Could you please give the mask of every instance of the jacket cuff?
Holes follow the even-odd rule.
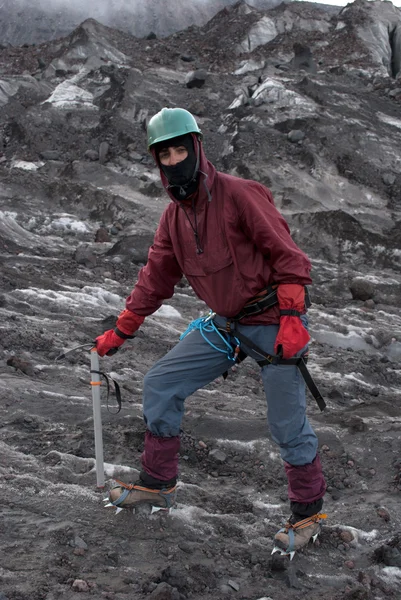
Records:
[[[123,332],[117,327],[114,329],[114,333],[120,337],[120,338],[125,339],[130,339],[134,338],[134,335],[130,335],[126,334]]]

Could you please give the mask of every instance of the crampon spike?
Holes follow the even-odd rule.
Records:
[[[295,555],[296,550],[291,551],[287,551],[283,549],[276,546],[275,546],[272,551],[271,554],[272,555],[277,552],[279,552],[281,556],[289,556],[291,561]]]

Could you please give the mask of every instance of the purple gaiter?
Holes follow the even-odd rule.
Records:
[[[154,435],[147,429],[145,436],[145,441],[144,450],[141,457],[142,466],[145,472],[155,478],[163,481],[167,481],[177,477],[178,471],[178,455],[180,447],[180,436],[168,437],[159,437]]]
[[[323,497],[326,490],[326,483],[322,471],[320,457],[317,455],[313,462],[302,466],[295,466],[285,462],[284,465],[288,480],[288,494],[289,500],[304,504],[313,502]]]

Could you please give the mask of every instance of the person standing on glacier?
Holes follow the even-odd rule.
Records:
[[[178,344],[151,368],[144,378],[143,395],[143,414],[147,428],[139,480],[131,484],[120,483],[110,491],[110,502],[117,507],[128,508],[144,503],[169,508],[175,500],[180,442],[180,431],[186,398],[224,373],[244,354],[256,359],[262,367],[261,373],[268,407],[268,423],[273,440],[278,444],[287,476],[291,515],[287,524],[275,537],[276,542],[289,553],[303,546],[320,531],[320,520],[326,486],[317,449],[317,438],[306,416],[305,384],[297,367],[284,361],[306,353],[309,339],[306,311],[306,286],[311,284],[309,259],[292,240],[287,223],[276,208],[270,190],[258,182],[235,177],[218,171],[207,159],[203,150],[201,130],[192,114],[181,108],[164,108],[150,119],[147,129],[148,147],[160,171],[161,180],[171,201],[162,214],[146,264],[139,273],[137,282],[117,320],[116,327],[96,338],[97,352],[103,356],[121,346],[162,303],[173,296],[175,286],[184,275],[196,294],[212,310],[211,314],[194,322]],[[271,362],[261,359],[253,344],[269,356],[280,358]],[[241,334],[250,344],[239,342]]]

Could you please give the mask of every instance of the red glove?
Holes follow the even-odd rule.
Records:
[[[116,352],[119,346],[124,343],[126,338],[122,338],[116,334],[114,330],[110,329],[95,339],[96,349],[99,356],[109,355],[110,356]]]
[[[133,337],[133,333],[137,330],[144,321],[145,317],[140,316],[125,308],[120,314],[117,320],[116,328],[107,331],[95,339],[96,348],[99,356],[110,355],[114,354],[125,341],[125,340]]]
[[[277,292],[277,296],[280,309],[280,326],[274,348],[276,354],[280,354],[285,359],[290,358],[297,354],[300,350],[306,346],[310,339],[309,334],[302,323],[300,317],[305,311],[305,291],[304,286],[297,284],[279,284]]]

